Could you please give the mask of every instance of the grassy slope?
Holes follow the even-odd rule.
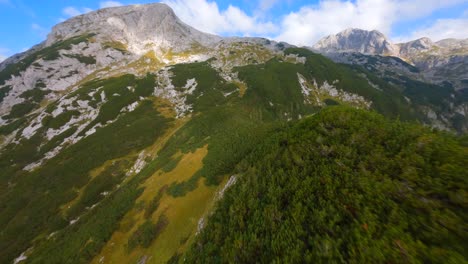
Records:
[[[93,262],[98,263],[103,256],[107,263],[119,262],[129,263],[136,262],[143,256],[151,256],[151,263],[163,263],[178,251],[179,248],[184,248],[186,242],[195,233],[198,221],[205,211],[207,206],[213,198],[216,188],[207,186],[201,182],[196,189],[183,197],[175,198],[165,194],[160,201],[157,209],[150,218],[155,223],[159,216],[163,214],[167,216],[169,223],[163,231],[153,243],[147,248],[138,248],[129,252],[126,247],[129,237],[136,228],[145,221],[145,211],[140,209],[136,208],[128,212],[121,222],[126,224],[122,225],[114,234],[103,249],[100,254],[95,257]],[[174,182],[187,180],[203,166],[202,160],[207,155],[207,148],[205,147],[191,153],[185,154],[179,162],[175,169],[166,173],[158,171],[148,178],[143,185],[145,190],[135,203],[141,203],[148,204],[157,192],[166,186]]]

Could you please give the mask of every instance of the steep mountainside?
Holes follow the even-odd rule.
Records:
[[[463,133],[468,130],[467,109],[467,94],[450,86],[429,84],[422,79],[418,70],[402,60],[390,57],[357,56],[351,60],[367,60],[359,65],[340,64],[309,50],[260,38],[224,38],[203,33],[181,22],[167,5],[157,3],[104,9],[73,18],[56,26],[45,41],[26,52],[8,59],[0,65],[0,227],[0,263],[164,263],[177,260],[190,249],[228,188],[236,182],[239,164],[269,136],[331,106],[341,105],[380,113],[387,118],[422,124],[455,133]],[[398,71],[383,72],[378,63],[395,65]],[[463,189],[452,198],[461,204],[464,198]],[[370,41],[382,49],[388,44]]]

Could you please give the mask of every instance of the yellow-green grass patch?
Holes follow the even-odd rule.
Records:
[[[204,177],[198,181],[198,187],[193,191],[188,193],[182,197],[175,198],[166,194],[161,197],[159,206],[151,217],[152,222],[156,223],[159,217],[163,214],[166,216],[169,222],[167,226],[148,248],[144,249],[139,247],[129,253],[126,245],[128,240],[131,235],[145,220],[143,209],[147,203],[151,201],[163,187],[176,182],[186,181],[203,166],[203,159],[206,155],[208,151],[206,146],[193,152],[185,154],[178,153],[175,156],[183,155],[177,165],[173,170],[166,173],[159,171],[155,172],[143,185],[145,189],[141,196],[137,199],[135,208],[128,212],[121,222],[120,228],[114,234],[102,250],[100,254],[94,258],[93,263],[113,263],[117,262],[132,263],[138,261],[141,257],[145,256],[149,257],[148,263],[163,263],[178,251],[183,251],[187,241],[193,237],[196,232],[199,219],[205,214],[215,195],[217,187],[207,187],[204,183]]]

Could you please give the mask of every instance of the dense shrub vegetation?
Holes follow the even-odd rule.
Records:
[[[159,206],[160,202],[160,200],[164,194],[167,188],[167,186],[163,186],[158,192],[156,196],[151,200],[145,208],[145,218],[150,218],[155,211],[156,211]]]
[[[157,237],[168,224],[168,220],[165,215],[161,215],[158,220],[156,224],[154,224],[149,220],[145,221],[132,235],[129,240],[127,246],[128,251],[132,251],[135,247],[140,246],[145,248],[149,246],[153,240],[157,238]]]
[[[466,251],[468,238],[466,231],[468,226],[467,171],[468,149],[451,136],[431,132],[419,126],[391,122],[376,114],[342,107],[331,107],[288,128],[277,131],[262,144],[237,167],[240,175],[237,183],[228,190],[203,231],[198,237],[186,257],[187,263],[302,263],[464,263],[468,256]]]
[[[37,105],[33,103],[27,102],[23,102],[25,103],[20,103],[13,106],[9,114],[9,115],[6,116],[7,119],[18,118],[22,117],[27,114],[31,112]]]
[[[4,98],[6,97],[11,90],[13,88],[10,86],[5,86],[1,88],[0,89],[0,103],[2,103]]]
[[[70,111],[66,111],[61,113],[54,118],[55,117],[50,116],[46,116],[42,121],[42,125],[49,128],[58,129],[67,123],[75,116],[79,116],[81,112],[74,110]]]
[[[28,99],[33,101],[39,104],[48,93],[50,91],[39,89],[41,88],[34,88],[34,89],[23,92],[20,96],[22,98]]]

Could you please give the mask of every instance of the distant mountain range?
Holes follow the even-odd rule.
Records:
[[[348,29],[335,35],[331,35],[322,39],[311,48],[314,50],[324,54],[340,62],[359,63],[358,61],[351,61],[341,58],[336,54],[351,53],[357,53],[365,55],[369,55],[390,56],[397,57],[419,69],[421,73],[421,79],[431,82],[441,84],[448,81],[455,87],[459,89],[463,89],[468,87],[468,39],[461,40],[453,39],[447,39],[436,42],[432,42],[429,38],[423,38],[405,43],[394,44],[390,41],[381,33],[377,31],[368,31],[357,29]]]

